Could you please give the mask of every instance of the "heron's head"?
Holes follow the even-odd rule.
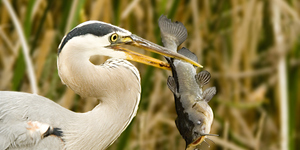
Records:
[[[82,56],[90,57],[94,55],[98,55],[107,56],[114,58],[118,58],[130,60],[165,69],[169,69],[170,67],[168,63],[153,58],[136,52],[128,49],[128,46],[133,47],[139,48],[153,52],[165,56],[169,57],[183,60],[191,63],[196,66],[201,67],[198,63],[184,56],[153,43],[135,35],[128,31],[119,27],[106,23],[98,21],[87,21],[77,26],[68,33],[63,39],[59,46],[58,51],[58,56],[59,56],[66,51],[71,51],[81,57]],[[72,57],[71,55],[66,57]]]

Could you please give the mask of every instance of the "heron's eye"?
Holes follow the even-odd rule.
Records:
[[[115,34],[112,34],[110,38],[111,42],[116,42],[118,38],[118,34],[114,33]]]

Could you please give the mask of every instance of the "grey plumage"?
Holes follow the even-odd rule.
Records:
[[[35,150],[48,149],[69,149],[73,150],[86,149],[105,149],[116,140],[119,136],[126,128],[136,114],[140,98],[141,87],[140,86],[140,76],[138,70],[129,62],[125,60],[127,58],[124,52],[118,51],[110,47],[111,45],[109,38],[112,34],[117,34],[121,37],[126,36],[131,36],[130,32],[121,28],[105,23],[97,21],[88,21],[77,26],[73,32],[65,36],[59,46],[58,59],[57,63],[59,75],[64,83],[76,93],[83,97],[92,97],[96,98],[101,102],[92,110],[85,113],[76,113],[68,110],[62,107],[50,100],[41,96],[20,92],[16,92],[0,91],[0,149],[10,150],[37,149]],[[78,29],[94,24],[98,26],[91,26],[98,28],[102,26],[113,29],[112,32],[108,32],[94,33],[95,30],[91,30],[72,35]],[[89,58],[95,55],[104,55],[114,57],[109,59],[103,64],[99,65],[95,65],[89,61]],[[50,129],[58,129],[61,131],[55,131]]]
[[[44,97],[32,94],[19,92],[0,91],[0,149],[40,149],[43,145],[54,146],[53,149],[62,149],[63,145],[61,137],[51,136],[46,137],[42,140],[41,134],[37,132],[31,132],[27,129],[28,127],[28,122],[32,120],[37,120],[44,123],[54,126],[59,127],[63,130],[67,128],[68,124],[76,121],[75,113],[64,108],[50,100]],[[44,111],[37,111],[42,110]],[[54,113],[47,113],[52,112]]]
[[[106,149],[122,132],[128,125],[133,117],[135,116],[140,97],[140,90],[139,78],[130,70],[123,67],[119,68],[115,67],[109,69],[110,73],[105,78],[102,74],[102,80],[110,81],[110,78],[117,79],[118,87],[112,87],[113,84],[102,85],[103,82],[98,80],[93,80],[94,77],[99,76],[96,71],[96,75],[87,79],[95,83],[89,85],[102,91],[96,90],[97,94],[104,96],[104,97],[97,97],[102,103],[96,107],[91,111],[84,113],[75,113],[59,106],[59,105],[48,99],[37,95],[19,92],[0,92],[0,149],[57,149]],[[28,121],[36,121],[54,127],[59,127],[62,131],[62,137],[53,136],[41,137],[44,135],[35,129],[32,133],[28,128]],[[120,63],[120,61],[126,61],[124,60],[109,60],[110,64]],[[105,95],[103,92],[107,93],[110,99],[105,98]],[[77,82],[82,81],[87,82],[77,77]],[[85,85],[81,84],[85,90],[89,90],[89,88],[84,88]],[[85,69],[89,70],[90,69],[87,65]],[[105,71],[104,67],[103,70],[98,70],[101,72]],[[118,93],[114,93],[113,91],[118,91]],[[90,93],[90,95],[96,95],[91,93]]]

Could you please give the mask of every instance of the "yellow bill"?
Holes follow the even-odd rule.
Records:
[[[177,59],[185,61],[190,63],[198,67],[203,68],[203,66],[192,60],[178,53],[156,44],[137,36],[132,34],[131,36],[122,37],[110,46],[115,50],[124,51],[127,56],[128,59],[131,60],[149,65],[155,66],[156,67],[170,70],[170,68],[169,64],[160,60],[141,54],[122,47],[122,45],[128,45],[136,47],[155,53],[168,57]]]

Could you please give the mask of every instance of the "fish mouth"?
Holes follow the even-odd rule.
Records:
[[[195,139],[192,143],[188,144],[186,149],[194,148],[195,147],[199,145],[205,140],[206,136],[220,136],[217,134],[202,134],[201,136]]]
[[[187,148],[194,147],[199,145],[204,141],[206,136],[201,136],[199,137],[187,146]]]

